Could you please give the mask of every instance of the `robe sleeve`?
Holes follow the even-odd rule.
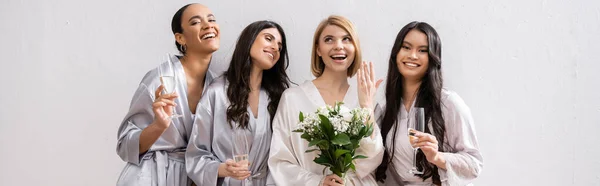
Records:
[[[446,170],[438,169],[443,185],[466,185],[472,182],[481,172],[483,165],[483,159],[479,149],[475,131],[473,119],[469,108],[459,96],[455,93],[450,93],[444,106],[449,110],[444,114],[446,125],[446,135],[447,144],[453,152],[441,152],[446,161]]]
[[[218,157],[213,154],[212,147],[214,123],[213,111],[214,105],[214,95],[211,95],[211,91],[207,91],[207,95],[202,97],[197,109],[192,131],[191,137],[188,144],[185,156],[186,164],[186,170],[189,177],[198,185],[221,185],[224,179],[222,178],[218,178],[218,168],[222,161]]]
[[[152,105],[154,98],[152,91],[145,83],[141,83],[134,94],[128,113],[122,122],[118,130],[118,134],[116,152],[123,161],[138,165],[141,163],[140,157],[144,156],[139,151],[139,141],[142,130],[146,127],[153,121],[154,115],[152,109]]]
[[[381,163],[383,158],[384,152],[383,142],[380,130],[378,124],[374,122],[374,131],[373,129],[374,138],[368,137],[362,139],[359,143],[360,147],[356,150],[356,154],[368,156],[366,159],[359,159],[355,160],[356,172],[357,176],[362,179],[372,173]],[[379,104],[375,108],[374,117],[375,117],[374,121],[378,122],[377,121],[379,110],[378,112]]]
[[[295,124],[298,113],[294,113],[288,108],[294,107],[293,96],[289,96],[287,90],[282,96],[279,103],[278,109],[274,117],[272,124],[273,128],[273,132],[268,163],[270,172],[276,185],[310,185],[314,186],[318,185],[325,176],[315,174],[301,167],[295,153],[297,153],[292,145],[291,140],[292,130],[291,126],[295,126]]]

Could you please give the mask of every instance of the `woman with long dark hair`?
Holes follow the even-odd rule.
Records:
[[[393,46],[390,56],[385,94],[386,98],[385,105],[376,108],[378,122],[381,126],[381,134],[384,138],[385,151],[383,160],[376,172],[376,179],[386,185],[469,185],[479,174],[482,168],[483,162],[475,133],[474,125],[470,110],[463,100],[454,92],[443,88],[443,81],[441,67],[441,41],[435,29],[425,22],[411,22],[400,30]],[[407,126],[409,122],[414,122],[414,107],[422,107],[425,111],[425,132],[408,131]],[[409,172],[413,165],[413,150],[416,146],[420,149],[416,157],[417,167],[424,174],[413,174]],[[416,137],[409,141],[408,132],[414,132]]]
[[[358,36],[353,24],[344,17],[334,15],[329,17],[321,22],[314,33],[311,66],[312,72],[316,79],[304,83],[299,86],[286,90],[282,96],[279,107],[273,121],[273,137],[271,145],[271,152],[269,158],[269,168],[277,185],[322,185],[326,186],[351,185],[377,185],[372,173],[380,163],[383,153],[383,146],[378,127],[376,125],[372,135],[361,140],[357,153],[369,157],[365,159],[355,159],[356,172],[348,172],[345,180],[333,174],[324,174],[325,166],[318,164],[313,161],[318,154],[316,151],[308,153],[304,152],[309,149],[307,141],[301,138],[301,134],[292,132],[297,126],[299,122],[298,114],[301,112],[310,113],[325,105],[334,105],[336,101],[343,101],[348,108],[362,107],[372,111],[374,95],[378,86],[381,81],[375,81],[374,68],[372,64],[363,63]],[[350,86],[348,79],[358,73],[357,86]]]
[[[216,79],[209,87],[206,94],[199,103],[190,140],[186,154],[186,163],[188,176],[198,185],[240,185],[244,181],[250,182],[254,185],[266,185],[268,176],[268,169],[267,162],[271,140],[271,121],[277,109],[280,98],[285,89],[289,87],[289,79],[286,72],[289,62],[284,31],[279,24],[269,21],[257,21],[247,26],[241,33],[237,43],[228,69],[223,76]],[[249,153],[246,161],[233,162],[236,145],[231,136],[240,129],[247,137]]]
[[[127,163],[120,176],[117,185],[132,186],[186,186],[191,184],[185,172],[184,156],[192,126],[194,114],[198,103],[206,88],[214,78],[208,70],[212,55],[219,47],[220,31],[215,16],[210,9],[200,4],[188,4],[179,9],[172,18],[171,26],[175,39],[175,44],[181,55],[173,56],[159,67],[148,72],[144,77],[134,95],[128,112],[120,126],[118,132],[117,154]],[[174,93],[162,93],[165,88],[161,83],[160,75],[168,71],[173,74],[176,80],[174,85]],[[174,112],[182,116],[171,119]],[[173,70],[166,67],[173,66]]]

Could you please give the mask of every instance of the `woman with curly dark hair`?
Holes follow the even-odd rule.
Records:
[[[197,185],[240,185],[244,182],[250,182],[254,185],[266,185],[269,171],[267,164],[272,132],[271,127],[271,121],[277,109],[280,98],[285,89],[289,87],[289,79],[286,72],[289,62],[284,31],[279,24],[269,21],[257,21],[247,26],[242,32],[237,43],[228,69],[223,76],[216,79],[209,87],[206,94],[200,101],[186,154],[186,164],[188,175]],[[247,145],[248,151],[247,159],[240,161],[233,161],[237,144],[232,139],[234,133],[241,131],[247,136]]]

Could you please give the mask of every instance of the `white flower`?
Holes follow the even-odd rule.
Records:
[[[348,127],[348,123],[343,120],[344,119],[338,118],[331,118],[329,119],[334,128],[334,129],[336,132],[345,133],[347,131]]]
[[[348,112],[347,113],[343,113],[341,114],[344,121],[347,122],[352,122],[352,120],[354,115],[352,113]]]
[[[312,134],[314,131],[314,127],[321,121],[318,121],[315,115],[311,114],[307,114],[302,122],[299,122],[297,129],[302,129],[305,133]]]
[[[344,121],[349,122],[351,122],[354,115],[352,111],[346,107],[345,106],[341,106],[340,109],[339,113],[342,117]]]
[[[357,108],[353,110],[353,112],[356,116],[357,115],[358,120],[364,124],[368,121],[365,120],[370,116],[370,111],[368,109],[362,108]]]
[[[343,113],[348,113],[352,111],[347,107],[343,105],[340,106],[340,111],[338,112]]]
[[[352,135],[358,135],[359,131],[359,129],[360,128],[357,127],[353,128],[353,130],[351,132]]]
[[[323,115],[327,117],[329,116],[329,113],[331,108],[328,106],[323,106],[317,109],[317,114]]]

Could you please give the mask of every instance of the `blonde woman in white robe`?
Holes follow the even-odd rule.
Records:
[[[304,83],[297,87],[287,89],[282,96],[273,123],[273,133],[268,163],[270,171],[277,185],[295,186],[340,185],[377,185],[372,173],[380,163],[383,155],[383,146],[381,136],[377,124],[372,136],[360,140],[360,146],[356,153],[368,156],[367,159],[355,160],[356,172],[348,172],[345,181],[334,174],[329,173],[323,174],[325,167],[314,162],[314,158],[318,155],[317,151],[305,153],[308,148],[308,142],[300,137],[300,133],[291,132],[296,129],[299,121],[298,115],[301,111],[307,113],[314,112],[320,107],[327,105],[334,105],[336,101],[343,101],[348,108],[364,107],[372,110],[375,92],[381,81],[374,80],[374,74],[373,65],[361,62],[362,58],[357,35],[351,22],[342,16],[330,16],[319,24],[314,35],[311,66],[312,72],[316,79]],[[350,86],[347,80],[358,72],[357,87]]]

